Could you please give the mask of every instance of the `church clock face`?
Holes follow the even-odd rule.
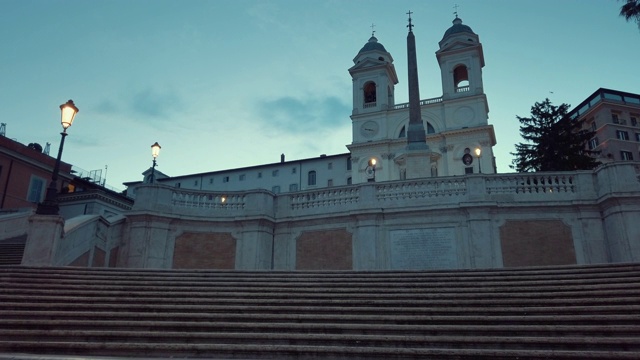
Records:
[[[360,127],[360,131],[363,137],[370,138],[378,134],[379,128],[379,126],[377,122],[371,121],[367,121]]]

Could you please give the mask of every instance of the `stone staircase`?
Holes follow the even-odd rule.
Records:
[[[122,269],[0,267],[0,359],[54,359],[53,355],[80,356],[243,359],[640,359],[640,264],[616,264],[612,265],[480,270],[401,272],[295,272],[181,271]]]
[[[20,265],[23,257],[26,241],[26,235],[18,237],[5,240],[0,240],[0,266],[5,265]]]

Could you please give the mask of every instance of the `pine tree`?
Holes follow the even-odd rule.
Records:
[[[542,171],[567,171],[592,169],[601,164],[593,156],[596,152],[588,150],[586,146],[589,140],[596,135],[593,131],[581,129],[585,120],[572,120],[567,117],[569,105],[564,103],[559,106],[553,106],[548,98],[541,102],[536,102],[531,109],[531,117],[524,117],[516,116],[521,123],[520,134],[526,142],[516,144],[516,152],[510,153],[516,157],[512,162],[511,168],[519,172]]]

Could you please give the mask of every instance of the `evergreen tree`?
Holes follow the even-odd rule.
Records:
[[[567,171],[592,169],[601,164],[593,156],[596,152],[587,150],[586,146],[589,140],[596,135],[593,131],[581,129],[585,120],[571,120],[566,116],[570,105],[564,103],[559,106],[553,106],[548,98],[541,102],[537,102],[531,107],[531,117],[524,117],[516,116],[521,123],[520,134],[526,142],[516,144],[516,152],[510,153],[516,157],[512,162],[511,168],[519,172],[542,171]]]
[[[640,29],[640,0],[626,0],[624,5],[620,9],[620,16],[624,16],[627,21],[633,20],[637,23]]]

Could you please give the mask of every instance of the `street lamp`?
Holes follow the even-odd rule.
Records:
[[[481,164],[480,160],[481,156],[481,147],[480,149],[479,147],[475,149],[475,153],[478,159],[479,174],[480,172],[481,174]]]
[[[59,207],[56,199],[58,190],[57,187],[57,182],[65,138],[67,135],[66,131],[72,124],[76,114],[80,110],[75,106],[74,101],[70,100],[60,106],[61,112],[61,124],[63,128],[63,132],[61,132],[61,140],[50,183],[46,193],[45,200],[41,203],[39,203],[36,210],[36,214],[45,215],[59,215]]]
[[[369,166],[368,167],[372,174],[372,177],[367,180],[370,182],[375,182],[375,173],[377,161],[375,158],[371,158],[368,163]]]
[[[158,157],[161,147],[158,143],[159,142],[155,142],[151,147],[153,160],[152,165],[152,172],[150,178],[150,183],[154,183],[154,179],[155,167],[157,166],[156,159]]]

